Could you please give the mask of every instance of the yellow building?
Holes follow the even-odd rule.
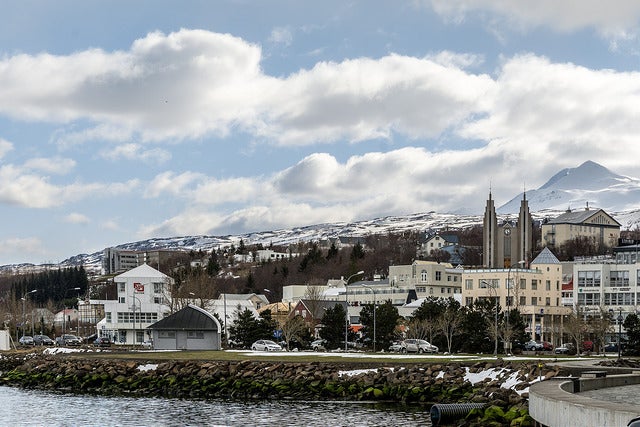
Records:
[[[547,221],[542,224],[542,237],[544,245],[553,248],[579,237],[587,237],[599,247],[605,246],[610,247],[615,247],[620,236],[620,230],[621,224],[608,214],[601,209],[591,210],[587,207],[584,211],[573,211],[569,210],[554,219]]]
[[[561,343],[563,316],[569,314],[571,309],[562,305],[562,292],[561,288],[562,278],[562,264],[549,249],[545,248],[530,264],[529,268],[468,269],[462,270],[462,304],[466,306],[471,305],[476,300],[485,298],[498,299],[501,310],[518,309],[528,325],[527,330],[532,339],[540,341],[550,341],[554,346]]]

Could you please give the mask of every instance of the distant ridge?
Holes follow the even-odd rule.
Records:
[[[405,231],[435,231],[445,229],[460,229],[482,224],[482,215],[445,214],[430,212],[398,216],[390,216],[349,223],[330,223],[296,227],[271,231],[256,232],[230,236],[188,236],[150,239],[118,245],[116,248],[124,250],[156,250],[160,249],[206,251],[238,244],[241,238],[247,244],[286,245],[320,240],[335,237],[360,237],[374,234],[397,233]],[[587,203],[594,208],[603,208],[620,222],[624,229],[633,229],[640,225],[640,180],[616,174],[596,162],[588,161],[575,168],[563,169],[552,177],[540,188],[525,192],[534,220],[541,220],[555,217],[569,208],[584,209]],[[42,268],[84,265],[96,269],[101,266],[103,255],[101,251],[90,254],[80,254],[69,258],[59,264],[42,266]],[[518,212],[523,193],[521,193],[497,209],[500,219],[512,218]],[[0,271],[27,271],[34,268],[34,264],[2,265]]]

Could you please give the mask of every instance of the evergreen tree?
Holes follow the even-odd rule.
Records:
[[[640,318],[636,313],[631,313],[625,318],[623,325],[626,331],[628,340],[626,349],[624,353],[631,355],[640,355]]]
[[[253,342],[261,338],[263,338],[259,320],[255,318],[250,310],[246,309],[239,312],[235,321],[228,328],[230,339],[238,345],[244,348],[249,348]]]
[[[345,308],[339,303],[330,308],[326,309],[321,321],[323,326],[319,333],[321,338],[325,339],[327,342],[327,348],[332,349],[341,348],[341,344],[344,340],[346,320],[346,315]]]
[[[212,250],[210,257],[207,264],[206,270],[207,274],[211,277],[217,276],[221,269],[221,267],[218,261],[218,257],[216,251]]]
[[[388,300],[382,304],[377,305],[375,312],[375,334],[376,350],[385,349],[389,347],[392,342],[396,339],[396,328],[400,319],[397,308],[390,303],[392,302]],[[367,304],[362,307],[360,314],[360,322],[363,326],[363,335],[372,346],[374,335],[374,304]]]

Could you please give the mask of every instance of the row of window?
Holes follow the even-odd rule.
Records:
[[[529,298],[529,305],[535,306],[542,305],[542,297],[537,296],[533,296]],[[514,297],[509,296],[505,298],[505,303],[504,301],[506,307],[511,307],[514,302]],[[527,296],[520,296],[518,300],[520,306],[524,306],[527,305]],[[473,302],[475,297],[465,297],[465,305],[470,306]],[[551,297],[546,297],[544,303],[545,306],[551,306],[552,301]],[[555,302],[555,306],[560,306],[560,299],[556,297]],[[495,299],[495,297],[480,297],[477,299],[485,299],[490,298]]]
[[[136,312],[134,317],[134,313],[128,312],[117,312],[117,323],[155,323],[158,319],[158,313],[144,313]],[[112,313],[108,311],[105,315],[107,323],[112,323]]]
[[[602,273],[598,270],[588,270],[586,271],[578,271],[578,279],[577,283],[578,287],[600,287],[602,284]],[[630,271],[626,270],[609,271],[609,279],[605,282],[605,286],[614,287],[625,287],[630,286]],[[637,270],[636,275],[636,283],[640,283],[640,270]]]
[[[478,279],[477,284],[478,289],[500,289],[500,279]],[[506,278],[504,282],[505,289],[514,289],[515,285],[515,282],[513,278]],[[465,279],[465,290],[474,290],[474,279]],[[521,278],[519,282],[519,289],[526,290],[527,288],[527,279]],[[530,284],[531,290],[538,290],[538,279],[532,279]],[[544,286],[546,291],[551,291],[551,280],[546,280]],[[555,287],[556,291],[560,290],[560,282],[556,280]]]
[[[150,284],[153,286],[153,291],[155,294],[159,294],[164,293],[165,289],[165,283],[161,282],[158,282]],[[126,291],[126,283],[124,282],[119,282],[117,283],[118,287],[118,292],[121,293],[125,293]]]
[[[636,301],[640,304],[640,292],[634,294],[633,292],[621,293],[604,293],[604,299],[601,293],[597,292],[578,293],[578,304],[581,305],[600,306],[602,302],[607,306],[618,306],[622,305],[625,306],[636,305]]]
[[[176,337],[176,332],[174,331],[164,331],[160,330],[162,331],[158,331],[158,338],[161,339],[175,339]],[[205,335],[204,331],[187,331],[187,338],[190,339],[204,339]]]

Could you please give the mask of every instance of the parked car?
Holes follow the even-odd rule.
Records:
[[[258,340],[252,344],[251,349],[254,351],[282,351],[282,347],[278,344],[271,340]]]
[[[395,353],[401,352],[402,348],[402,346],[401,342],[397,342],[399,341],[392,343],[389,348],[389,351],[392,352],[397,352]]]
[[[61,346],[80,346],[81,344],[81,340],[77,336],[68,334],[67,334],[60,336],[56,337],[56,345]]]
[[[325,351],[326,349],[326,340],[322,339],[317,339],[319,340],[316,340],[311,343],[311,349],[314,351]]]
[[[544,348],[543,344],[537,342],[533,340],[526,342],[525,345],[525,350],[530,351],[542,351]]]
[[[94,340],[93,345],[97,347],[110,347],[112,343],[110,339],[107,337],[99,337]]]
[[[31,346],[35,345],[34,340],[32,336],[23,336],[19,339],[19,343],[22,345],[27,345]]]
[[[153,348],[153,344],[152,340],[147,340],[142,343],[142,347],[146,349],[151,349]]]
[[[417,339],[405,339],[401,344],[401,352],[406,353],[410,352],[423,353],[437,353],[439,349],[437,346],[431,344],[425,340]]]
[[[554,351],[555,354],[575,354],[575,348],[573,344],[569,343],[565,343],[560,346],[555,348]]]
[[[617,353],[618,351],[618,344],[615,342],[610,342],[605,345],[604,350],[606,352],[613,352]],[[623,351],[625,348],[624,344],[621,343],[620,347]]]
[[[544,352],[545,351],[552,351],[554,349],[552,344],[550,342],[544,341],[542,344]]]
[[[48,336],[44,335],[35,335],[33,338],[35,346],[36,345],[41,345],[50,346],[54,345],[54,341]]]

